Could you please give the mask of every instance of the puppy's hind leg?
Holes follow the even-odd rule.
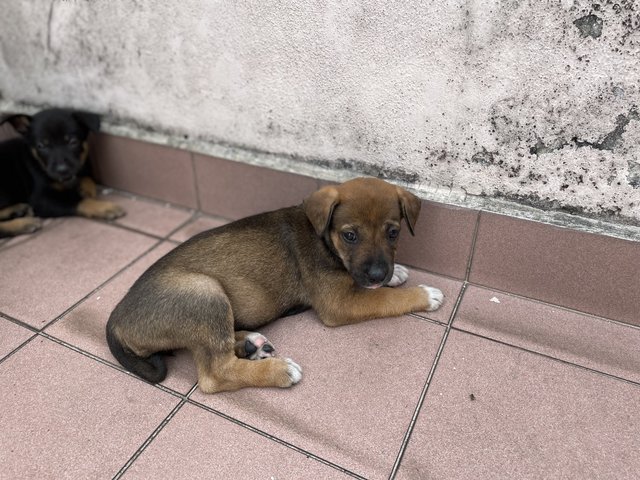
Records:
[[[240,343],[239,351],[240,356],[251,357],[246,353],[247,341],[254,347],[253,341],[260,343],[260,347],[264,350],[265,345],[270,345],[262,335],[249,332],[241,332],[233,333],[233,327],[234,321],[231,307],[225,295],[226,305],[226,318],[224,324],[230,331],[229,337],[231,341],[214,341],[215,335],[198,335],[199,343],[189,347],[193,354],[197,366],[200,389],[206,393],[212,393],[224,391],[231,391],[247,387],[275,387],[286,388],[298,383],[302,377],[302,371],[299,365],[287,358],[279,358],[271,357],[263,358],[259,361],[253,361],[247,358],[239,358],[235,346]],[[220,326],[216,330],[219,336]],[[221,322],[219,317],[215,322]]]
[[[193,353],[198,366],[199,386],[204,393],[214,393],[224,391],[232,391],[247,387],[277,387],[284,388],[291,387],[302,379],[302,368],[291,359],[270,357],[257,361],[239,358],[232,351],[222,356],[211,357],[210,353],[206,350],[201,350]]]
[[[137,355],[125,347],[117,338],[112,329],[107,326],[106,336],[108,345],[111,352],[114,356],[127,370],[132,372],[152,383],[160,383],[165,379],[167,372],[167,366],[162,354],[156,353],[143,357]]]

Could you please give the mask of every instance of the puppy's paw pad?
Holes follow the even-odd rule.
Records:
[[[425,285],[420,285],[421,288],[426,291],[429,297],[429,303],[427,311],[432,311],[436,310],[440,307],[443,302],[444,298],[442,291],[436,288]]]
[[[287,374],[291,380],[292,384],[297,384],[302,378],[302,371],[301,367],[290,358],[283,358],[287,365]]]
[[[394,264],[394,270],[393,275],[391,279],[386,286],[395,287],[401,285],[406,282],[409,276],[409,272],[407,268],[398,264]]]
[[[247,335],[244,340],[244,350],[247,359],[256,360],[272,357],[275,355],[275,348],[267,338],[261,334],[256,332],[254,332]]]

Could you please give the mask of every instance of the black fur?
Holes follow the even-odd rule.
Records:
[[[167,374],[167,368],[163,352],[155,353],[146,358],[139,357],[132,352],[126,349],[115,337],[111,331],[107,328],[106,333],[107,342],[111,352],[124,368],[134,373],[152,383],[158,383],[164,380]]]
[[[87,140],[90,132],[97,132],[100,127],[100,116],[91,113],[60,109],[48,109],[31,116],[23,114],[10,115],[0,120],[0,124],[9,123],[22,136],[0,143],[0,210],[22,204],[30,205],[30,210],[12,212],[0,221],[25,215],[33,215],[44,218],[76,215],[78,205],[83,197],[81,193],[81,182],[83,178],[91,178],[90,163],[88,159],[88,145]],[[0,228],[0,237],[27,232],[13,232]]]

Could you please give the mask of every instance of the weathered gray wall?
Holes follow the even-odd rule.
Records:
[[[438,0],[418,1],[346,0],[331,2],[223,1],[33,0],[26,2],[5,2],[0,9],[0,92],[5,101],[76,106],[133,121],[142,126],[262,152],[268,152],[331,168],[353,168],[366,173],[379,173],[416,184],[429,183],[464,189],[468,194],[492,196],[601,216],[625,217],[627,221],[640,221],[640,6],[631,0],[603,1]]]

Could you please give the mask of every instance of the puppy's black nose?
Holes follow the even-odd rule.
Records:
[[[367,273],[367,277],[371,284],[375,284],[380,283],[384,281],[387,275],[387,270],[384,265],[374,264],[368,268]]]
[[[59,164],[55,166],[55,172],[58,174],[62,175],[67,174],[70,170],[68,165],[64,164]]]

